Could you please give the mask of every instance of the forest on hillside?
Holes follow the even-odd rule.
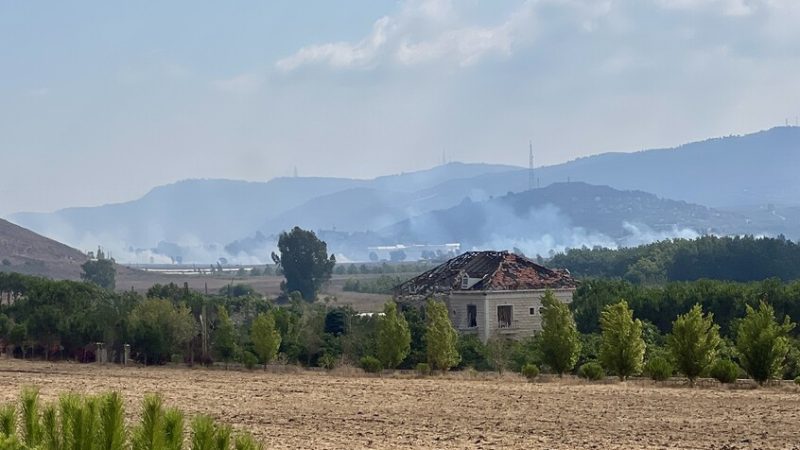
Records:
[[[621,279],[640,284],[659,284],[671,281],[689,281],[709,279],[746,282],[777,278],[784,281],[800,279],[800,245],[781,236],[775,238],[767,237],[741,236],[731,237],[704,236],[696,239],[677,239],[661,241],[637,247],[613,249],[603,248],[588,248],[572,249],[551,258],[547,265],[567,269],[574,275],[581,278],[598,278]]]

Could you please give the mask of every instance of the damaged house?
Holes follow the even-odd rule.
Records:
[[[484,342],[494,335],[517,339],[530,336],[541,329],[541,298],[548,289],[561,301],[569,304],[578,283],[567,271],[546,268],[525,257],[504,251],[474,251],[465,253],[395,287],[395,296],[399,302],[409,302],[418,303],[430,297],[442,300],[446,303],[452,323],[459,332],[475,334]]]

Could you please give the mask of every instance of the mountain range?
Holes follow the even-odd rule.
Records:
[[[659,149],[628,153],[608,153],[534,169],[534,180],[543,188],[529,190],[530,170],[506,165],[451,163],[426,170],[365,180],[338,178],[278,178],[263,183],[228,180],[189,180],[155,188],[140,199],[124,203],[85,208],[69,208],[50,213],[17,213],[11,221],[78,248],[89,249],[101,245],[113,250],[118,260],[135,261],[154,248],[157,255],[172,257],[179,253],[184,261],[207,262],[221,256],[265,258],[278,233],[295,225],[322,231],[335,238],[344,257],[363,258],[368,246],[383,245],[458,242],[467,247],[528,243],[536,252],[578,245],[626,245],[643,240],[704,233],[735,234],[746,233],[800,235],[800,179],[794,174],[800,165],[800,127],[781,127],[748,135],[711,139],[670,149]],[[242,254],[229,254],[225,246]]]

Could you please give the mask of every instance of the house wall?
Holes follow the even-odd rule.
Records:
[[[469,292],[452,292],[446,300],[451,320],[455,328],[463,333],[476,333],[485,343],[493,334],[515,339],[520,339],[531,336],[541,330],[541,315],[539,311],[541,304],[541,298],[547,290],[522,290],[518,291],[491,291]],[[511,326],[507,328],[500,328],[498,322],[498,306],[511,305],[513,313]],[[478,326],[474,328],[467,327],[467,307],[470,303],[476,305]],[[552,290],[556,298],[565,303],[570,303],[574,290],[570,289]],[[534,308],[535,314],[530,314],[530,308]]]

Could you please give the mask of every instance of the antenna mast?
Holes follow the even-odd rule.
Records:
[[[532,141],[529,141],[529,171],[528,190],[532,190],[534,187],[534,159],[532,147]]]

